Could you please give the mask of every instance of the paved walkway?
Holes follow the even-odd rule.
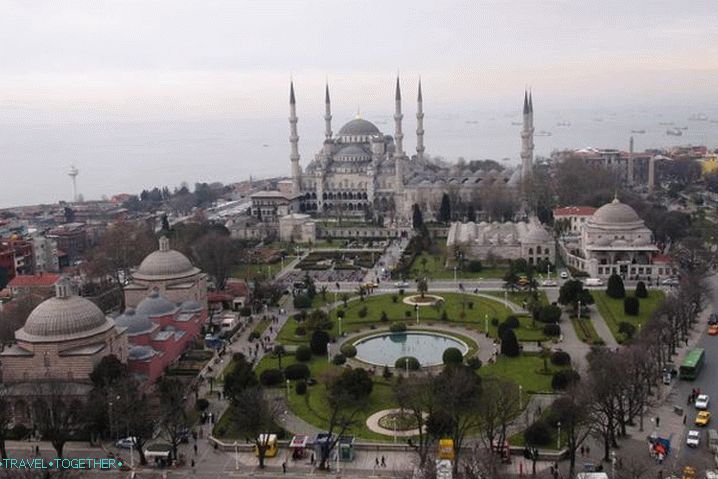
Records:
[[[619,345],[609,328],[605,320],[598,311],[595,305],[589,306],[589,316],[596,332],[604,342],[606,347],[615,350]]]
[[[562,320],[561,329],[563,339],[559,346],[564,351],[570,354],[574,368],[580,371],[585,371],[587,367],[587,363],[585,357],[590,350],[590,346],[580,340],[569,318],[564,313],[564,319]],[[558,288],[545,289],[549,303],[557,302],[559,294]]]

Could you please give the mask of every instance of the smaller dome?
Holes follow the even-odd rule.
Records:
[[[159,353],[156,350],[149,346],[137,345],[130,348],[128,352],[128,358],[131,360],[147,360],[153,357]]]
[[[186,312],[198,312],[202,310],[203,309],[200,303],[194,300],[188,300],[181,303],[180,307],[181,311]]]
[[[135,313],[149,317],[162,316],[173,313],[178,309],[175,304],[160,295],[157,289],[153,289],[151,293],[137,305]]]
[[[542,226],[538,220],[533,220],[529,222],[525,235],[522,240],[527,243],[549,243],[553,241],[551,236],[546,229]]]
[[[615,225],[640,222],[641,220],[635,210],[630,206],[619,201],[618,198],[614,198],[614,200],[598,209],[591,217],[592,222],[599,224],[610,225]]]
[[[364,150],[364,149],[357,145],[349,145],[340,149],[335,155],[337,157],[350,157],[361,156],[369,158],[371,155]]]
[[[138,279],[144,280],[169,279],[188,276],[199,272],[185,255],[169,248],[169,240],[165,237],[161,237],[159,243],[159,250],[152,252],[143,260],[133,276]]]
[[[154,323],[147,317],[141,314],[136,314],[136,310],[129,308],[121,315],[114,319],[117,326],[126,328],[127,334],[132,335],[145,333],[151,331],[154,327]]]
[[[379,129],[372,123],[361,118],[356,118],[344,124],[339,131],[339,136],[371,136],[380,134]]]

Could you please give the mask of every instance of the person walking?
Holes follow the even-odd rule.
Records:
[[[659,428],[660,426],[660,417],[656,416],[655,420],[656,424],[656,428]]]
[[[287,464],[285,460],[282,464],[283,475],[284,474],[286,474],[287,470]]]
[[[382,468],[386,468],[387,467],[386,464],[385,457],[383,454],[381,457],[381,466]]]
[[[193,446],[194,451],[194,455],[196,456],[198,452],[198,447],[196,441],[195,444]]]

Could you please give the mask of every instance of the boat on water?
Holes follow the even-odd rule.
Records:
[[[536,135],[534,136],[546,136],[544,137],[552,136],[552,134],[550,131],[540,130],[534,134]]]
[[[706,121],[708,120],[708,116],[702,113],[697,113],[699,114],[692,114],[688,119],[692,121]]]
[[[681,130],[677,128],[670,128],[666,130],[666,135],[673,136],[682,136],[683,133],[682,130]]]
[[[659,125],[666,126],[670,126],[674,125],[674,122],[660,122]]]
[[[645,134],[645,129],[642,129],[638,130],[631,130],[631,133],[636,134]]]
[[[516,126],[521,126],[522,124],[522,122],[518,121],[513,121],[512,120],[511,125]]]
[[[569,127],[571,126],[571,122],[567,121],[563,121],[561,122],[557,122],[557,126],[560,127]]]
[[[686,130],[689,128],[686,126],[682,126],[680,127],[676,127],[676,129],[685,131]]]

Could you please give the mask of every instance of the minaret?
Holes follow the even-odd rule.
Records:
[[[627,183],[629,186],[633,185],[634,179],[634,138],[635,137],[631,136],[629,142],[629,155],[627,163]]]
[[[298,147],[298,140],[297,125],[298,119],[296,113],[296,103],[293,85],[293,81],[290,81],[290,115],[289,119],[290,125],[290,136],[291,152],[290,156],[291,164],[292,192],[296,194],[300,192],[301,170],[299,163],[300,157]]]
[[[397,77],[395,95],[395,112],[394,116],[395,122],[395,149],[394,153],[395,163],[395,191],[399,192],[403,190],[403,162],[404,158],[402,124],[401,124],[403,117],[401,109],[401,102],[400,81],[398,75]]]
[[[527,179],[531,175],[533,164],[533,151],[534,147],[533,138],[534,129],[533,124],[533,109],[531,96],[525,91],[523,110],[523,125],[521,135],[522,142],[521,155],[521,163],[522,179]]]
[[[424,116],[423,109],[423,102],[421,84],[421,79],[419,79],[418,87],[417,106],[417,111],[416,115],[417,121],[417,128],[416,132],[417,136],[417,144],[416,148],[417,156],[417,160],[419,161],[423,160],[424,150],[425,152],[424,141],[424,137],[423,120]]]
[[[332,120],[330,100],[330,96],[329,91],[328,84],[327,82],[325,90],[325,114],[324,118],[325,122],[325,139],[329,141],[332,137],[331,120]]]

